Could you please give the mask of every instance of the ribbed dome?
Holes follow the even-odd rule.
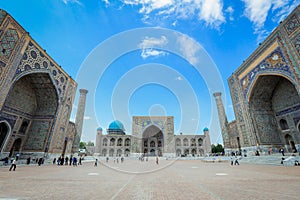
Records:
[[[100,127],[96,129],[98,130],[96,131],[100,131],[104,130]]]
[[[112,130],[119,130],[124,131],[125,130],[123,125],[120,121],[116,120],[112,122],[111,122],[109,126],[109,129]]]
[[[203,130],[205,133],[205,131],[209,131],[209,130],[206,126]]]

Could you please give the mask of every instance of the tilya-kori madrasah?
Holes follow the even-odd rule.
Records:
[[[214,95],[216,101],[224,145],[227,151],[253,152],[257,150],[267,152],[270,148],[275,149],[283,148],[287,151],[294,152],[300,148],[300,66],[300,6],[298,6],[266,39],[242,64],[228,79],[233,106],[236,120],[228,123],[222,99],[221,93],[216,92]]]
[[[173,116],[133,116],[132,121],[132,131],[131,135],[126,135],[124,125],[118,120],[111,122],[107,130],[107,134],[103,134],[103,130],[100,126],[97,130],[95,153],[95,155],[102,156],[146,156],[163,156],[167,157],[194,156],[205,156],[211,152],[211,145],[208,127],[203,129],[204,135],[194,134],[182,134],[174,135],[174,120]]]
[[[86,96],[88,91],[81,88],[75,123],[69,121],[75,95],[77,88],[77,84],[38,44],[9,14],[1,9],[0,14],[0,145],[1,157],[10,156],[17,152],[26,155],[60,155],[77,153],[82,130]],[[299,5],[242,64],[228,79],[233,106],[236,120],[228,123],[222,99],[222,94],[217,92],[213,94],[216,101],[223,140],[226,151],[242,151],[253,152],[257,150],[266,151],[270,148],[284,148],[289,151],[299,150],[300,144],[300,66],[300,13]],[[102,128],[97,129],[95,154],[105,156],[131,155],[140,154],[167,156],[194,155],[205,155],[211,151],[208,128],[204,128],[204,135],[192,134],[174,134],[174,121],[172,116],[134,116],[132,120],[132,133],[127,135],[121,122],[115,121],[110,124],[107,130],[107,134],[102,134]]]

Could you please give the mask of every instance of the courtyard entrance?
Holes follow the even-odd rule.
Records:
[[[144,156],[162,156],[163,154],[163,152],[164,140],[162,131],[156,126],[155,125],[151,125],[145,129],[142,135],[142,145]]]
[[[263,145],[284,146],[289,144],[288,150],[292,152],[295,148],[294,142],[292,138],[296,138],[295,135],[299,133],[289,126],[294,125],[293,116],[300,114],[299,106],[300,104],[300,99],[297,90],[291,81],[284,77],[279,75],[260,75],[257,79],[250,92],[249,101],[249,108],[254,124],[256,140],[259,145]]]

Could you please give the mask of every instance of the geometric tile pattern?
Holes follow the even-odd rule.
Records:
[[[291,70],[291,68],[288,64],[280,47],[278,47],[272,52],[263,60],[255,67],[245,76],[240,80],[240,83],[242,87],[244,94],[245,99],[248,95],[248,94],[250,87],[253,83],[258,74],[270,72],[271,73],[282,74],[290,78],[292,79],[290,80],[295,80],[295,78],[294,74]]]
[[[24,144],[24,149],[29,150],[43,150],[43,146],[45,143],[48,131],[49,131],[50,122],[48,121],[33,121],[33,123],[31,127],[30,133],[25,145]]]
[[[299,29],[300,24],[298,19],[297,16],[298,15],[293,15],[295,16],[292,16],[288,22],[284,25],[286,31],[289,35],[294,32],[298,27]]]
[[[300,34],[299,34],[297,35],[296,35],[294,39],[292,41],[293,46],[295,47],[296,51],[298,54],[299,57],[300,55]]]
[[[6,12],[0,9],[0,25],[1,25],[6,15]]]
[[[36,71],[47,70],[45,71],[51,72],[50,73],[54,79],[55,83],[54,83],[56,87],[60,97],[63,97],[66,89],[67,78],[62,72],[62,71],[55,66],[54,63],[47,58],[41,50],[40,52],[36,46],[31,42],[29,42],[29,44],[18,67],[17,68],[15,75],[15,77],[20,75],[26,72],[26,73]]]
[[[0,43],[0,60],[4,62],[5,64],[9,58],[12,52],[13,51],[16,44],[19,39],[19,37],[16,30],[11,28],[9,28],[4,34],[1,38]]]

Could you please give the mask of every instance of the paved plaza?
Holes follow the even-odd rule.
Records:
[[[115,163],[111,160],[106,166],[102,163],[95,168],[93,162],[84,162],[82,166],[75,167],[71,166],[44,165],[40,167],[36,165],[26,166],[18,166],[16,171],[8,171],[8,167],[0,167],[0,199],[171,199],[285,199],[300,199],[300,188],[300,167],[293,167],[275,166],[242,164],[238,166],[230,166],[228,162],[212,163],[207,163],[197,160],[160,160],[158,166],[153,159],[148,160],[150,161],[127,160],[123,163]]]

